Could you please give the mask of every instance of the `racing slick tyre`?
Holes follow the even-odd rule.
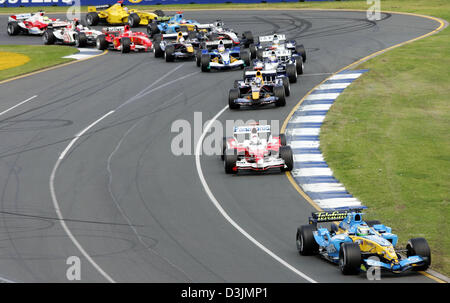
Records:
[[[137,13],[131,13],[128,17],[128,24],[131,28],[139,26],[141,19]]]
[[[226,149],[224,152],[224,167],[226,174],[236,174],[238,170],[234,170],[238,157],[235,150],[230,150]]]
[[[165,13],[161,10],[155,10],[154,13],[155,14],[159,17],[164,17],[165,15]]]
[[[306,53],[305,49],[303,45],[296,45],[295,49],[297,54],[301,55],[302,57],[302,61],[305,62],[306,60]]]
[[[285,134],[279,134],[279,137],[281,146],[285,146],[287,145],[287,141],[286,136]]]
[[[258,49],[256,52],[256,58],[260,60],[263,60],[263,54],[264,50],[262,49]]]
[[[43,41],[45,45],[50,45],[55,44],[56,40],[56,37],[54,35],[52,30],[46,30],[43,35]]]
[[[210,62],[210,55],[208,54],[202,54],[200,59],[201,63],[201,71],[204,72],[209,72],[210,70],[209,66]]]
[[[289,81],[290,82],[288,77],[283,77],[282,80],[283,86],[285,90],[285,94],[286,96],[290,96],[290,85]]]
[[[414,238],[409,240],[406,247],[407,251],[407,257],[417,255],[423,258],[425,262],[425,264],[421,266],[412,267],[414,271],[424,271],[428,269],[428,268],[431,264],[431,254],[429,246],[425,238]]]
[[[150,23],[147,28],[147,32],[151,38],[152,37],[155,35],[160,33],[160,29],[159,29],[157,24],[155,23]]]
[[[280,157],[284,160],[286,167],[282,167],[281,170],[282,171],[292,171],[293,167],[293,153],[291,148],[289,147],[291,146],[281,146],[279,152],[280,150]]]
[[[89,26],[95,26],[99,24],[100,19],[97,12],[89,12],[86,16],[86,24]]]
[[[200,67],[201,65],[201,58],[202,52],[201,50],[197,50],[196,53],[196,63],[197,67]]]
[[[296,66],[297,73],[299,74],[303,74],[303,62],[300,60],[296,60],[295,66]]]
[[[296,240],[296,244],[299,254],[306,256],[309,255],[313,255],[317,253],[319,248],[319,247],[317,243],[314,238],[313,231],[314,233],[315,229],[314,225],[302,225],[297,229]]]
[[[77,33],[79,34],[76,34],[74,39],[75,41],[75,46],[78,47],[86,47],[87,45],[87,38],[85,33],[81,32]]]
[[[234,80],[233,88],[234,87],[235,88],[239,88],[239,84],[240,80]]]
[[[240,57],[242,61],[243,59],[245,66],[250,66],[251,64],[251,56],[250,51],[246,50],[241,50],[240,53]]]
[[[240,97],[240,90],[237,88],[232,88],[234,89],[230,89],[229,94],[229,108],[232,109],[238,109],[240,108],[240,104],[236,104],[235,101],[237,99]]]
[[[361,266],[361,253],[359,245],[356,243],[342,243],[339,253],[339,267],[341,271],[344,275],[353,275],[358,274]]]
[[[289,82],[292,83],[296,83],[297,81],[297,75],[298,75],[296,67],[294,64],[288,64],[286,67],[286,74],[289,79]]]
[[[228,139],[231,139],[228,137],[223,137],[222,144],[222,150],[221,159],[224,160],[225,151],[227,150],[227,143]]]
[[[251,31],[245,31],[244,33],[243,31],[243,35],[242,33],[244,40],[245,38],[245,44],[244,42],[245,47],[247,47],[251,46],[249,45],[254,43],[254,39],[253,35]]]
[[[155,58],[160,58],[164,56],[164,53],[159,42],[155,42],[153,46],[154,46],[153,49],[154,54]]]
[[[283,86],[275,86],[273,90],[274,94],[274,96],[278,98],[276,102],[275,101],[275,105],[279,107],[280,106],[285,106],[286,104],[286,99],[285,90]]]
[[[369,220],[364,222],[366,222],[366,223],[369,227],[373,227],[375,225],[381,224],[380,221],[376,220]]]
[[[159,42],[160,43],[162,39],[162,35],[155,35],[154,37],[153,35],[153,39],[152,37],[154,43],[157,42]]]
[[[251,58],[254,59],[256,58],[257,49],[256,47],[253,43],[249,45],[250,55],[251,53]]]
[[[108,48],[108,41],[107,43],[105,35],[98,35],[96,41],[96,45],[97,49],[102,50],[104,50]]]
[[[17,35],[20,33],[20,27],[17,22],[9,22],[7,26],[7,31],[8,35],[12,36]]]
[[[173,62],[175,59],[175,54],[174,56],[175,51],[174,47],[172,45],[168,45],[165,50],[164,55],[166,62]]]
[[[121,47],[122,45],[121,52],[124,53],[129,53],[131,49],[131,42],[130,38],[126,37],[122,37],[124,38],[121,38]]]

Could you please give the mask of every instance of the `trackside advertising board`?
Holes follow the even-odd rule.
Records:
[[[91,5],[95,6],[98,5],[113,4],[117,2],[113,0],[0,0],[0,7],[17,7],[24,6],[22,7],[33,6],[65,6],[80,5],[84,6]],[[176,4],[187,4],[192,3],[201,4],[224,3],[228,2],[235,3],[245,3],[278,2],[298,2],[298,0],[264,0],[266,1],[258,0],[124,0],[124,5],[153,5]],[[304,0],[307,1],[331,1],[329,0]]]

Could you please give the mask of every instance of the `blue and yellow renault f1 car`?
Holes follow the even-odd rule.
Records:
[[[377,221],[363,221],[361,210],[350,210],[348,211],[316,212],[309,219],[309,224],[301,226],[297,229],[296,241],[298,252],[302,255],[310,255],[317,254],[330,261],[339,265],[341,272],[346,275],[351,274],[358,274],[362,268],[377,267],[395,273],[399,273],[411,270],[422,271],[427,269],[431,263],[431,254],[427,241],[423,238],[409,239],[405,250],[395,249],[398,240],[397,235],[391,233],[391,228],[381,224]],[[319,223],[340,221],[339,226],[332,224],[330,229],[316,225]]]
[[[171,34],[176,33],[180,31],[194,31],[201,24],[194,20],[186,20],[182,12],[178,12],[167,21],[163,22],[153,22],[148,24],[147,31],[150,37],[152,37],[157,34]]]

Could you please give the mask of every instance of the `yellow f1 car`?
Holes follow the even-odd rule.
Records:
[[[94,26],[100,23],[113,24],[127,24],[131,27],[136,27],[140,25],[147,25],[155,21],[166,21],[170,19],[170,17],[166,17],[161,10],[157,10],[152,13],[147,12],[139,11],[135,9],[129,9],[123,5],[123,1],[121,0],[115,4],[111,6],[110,5],[94,6],[88,6],[88,12],[86,16],[86,23],[90,26]]]

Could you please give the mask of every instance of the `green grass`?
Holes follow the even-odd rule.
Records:
[[[371,69],[345,90],[330,110],[321,131],[321,147],[327,161],[337,177],[353,195],[359,198],[368,208],[368,216],[391,226],[403,244],[409,239],[415,237],[426,237],[431,247],[433,263],[432,268],[450,276],[450,206],[450,49],[450,27],[438,34],[392,50],[357,67]],[[405,1],[398,1],[398,10],[411,11],[450,20],[450,2],[429,0],[413,8]]]
[[[61,58],[64,56],[70,55],[79,51],[76,48],[64,46],[54,46],[32,45],[0,45],[0,52],[12,52],[27,55],[31,60],[23,65],[3,70],[0,70],[0,81],[17,76],[41,69],[52,66],[71,61],[74,59]]]

